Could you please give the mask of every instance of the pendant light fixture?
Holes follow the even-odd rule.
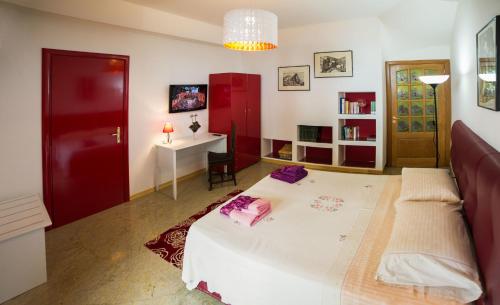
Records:
[[[226,13],[224,17],[224,36],[223,40],[224,46],[229,49],[241,51],[259,51],[275,49],[278,45],[277,39],[278,33],[278,17],[273,13],[268,11],[257,9],[235,9]]]

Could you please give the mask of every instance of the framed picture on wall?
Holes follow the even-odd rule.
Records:
[[[304,65],[302,66],[296,66],[278,67],[278,91],[310,91],[310,65]]]
[[[500,111],[500,90],[497,89],[498,72],[500,68],[499,55],[500,57],[500,48],[498,38],[500,34],[500,16],[496,16],[482,29],[478,33],[476,37],[477,57],[477,71],[478,93],[478,106],[495,111]]]
[[[315,78],[347,77],[353,77],[353,53],[351,49],[346,51],[338,51],[320,52],[314,53],[314,73]]]

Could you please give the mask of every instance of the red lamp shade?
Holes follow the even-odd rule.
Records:
[[[172,123],[165,123],[163,130],[163,133],[169,133],[174,132],[174,131]]]

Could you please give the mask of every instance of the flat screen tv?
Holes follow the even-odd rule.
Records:
[[[207,84],[197,84],[195,85],[170,85],[169,91],[170,95],[169,104],[169,113],[174,113],[192,111],[199,110],[207,108]]]

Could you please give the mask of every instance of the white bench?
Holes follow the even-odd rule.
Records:
[[[43,203],[39,196],[35,195],[31,195],[0,202],[0,303],[12,298],[47,281],[46,264],[45,233],[45,227],[50,226],[51,221]]]

